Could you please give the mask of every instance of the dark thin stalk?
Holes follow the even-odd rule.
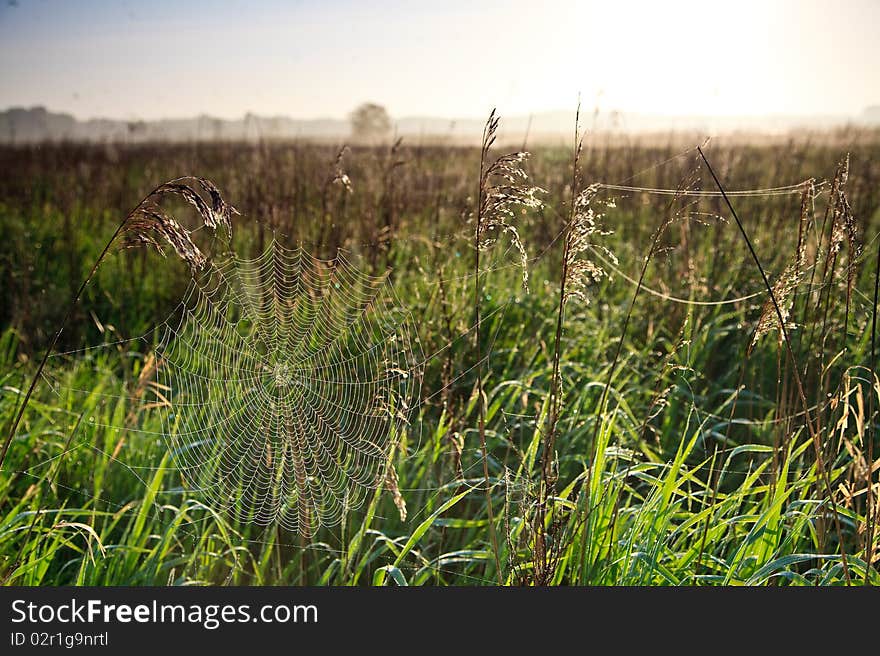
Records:
[[[831,209],[836,200],[840,182],[840,166],[833,179],[829,195],[828,203],[823,214],[822,224],[818,234],[817,252],[816,257],[820,255],[826,228],[828,226],[827,246],[830,250],[834,224],[833,217],[830,226],[827,221],[831,216]],[[804,304],[802,321],[806,326],[808,322],[810,326],[809,335],[806,342],[806,348],[801,350],[806,354],[810,354],[814,340],[816,321],[808,321],[808,314],[810,310],[810,298],[812,294],[816,275],[817,265],[812,266]],[[821,277],[817,283],[818,289],[816,303],[814,310],[818,310],[821,303],[823,290],[825,286],[825,278],[827,273],[829,258],[826,253]],[[809,360],[805,360],[804,376],[808,375]],[[803,336],[798,344],[803,345]]]
[[[488,153],[488,123],[484,129],[480,165],[480,170],[474,238],[475,253],[474,286],[475,332],[478,421],[478,429],[483,468],[486,500],[491,540],[499,585],[503,585],[503,575],[500,560],[492,501],[485,430],[485,404],[483,384],[483,359],[481,345],[481,302],[480,265],[482,214],[486,157]]]
[[[812,421],[808,403],[783,316],[772,287],[747,233],[721,183],[703,152],[701,147],[696,148],[712,177],[733,217],[753,259],[760,273],[774,308],[792,366],[799,395],[804,408],[805,420],[813,442],[816,458],[817,473],[822,479],[826,489],[839,543],[843,569],[847,584],[851,584],[851,577],[848,565],[842,529],[833,496],[830,478],[823,462],[821,440]]]
[[[536,522],[536,566],[540,565],[540,572],[535,571],[540,583],[544,584],[548,583],[548,565],[545,526],[546,511],[548,498],[554,491],[555,484],[553,473],[554,449],[560,410],[561,381],[560,376],[561,343],[563,332],[572,235],[571,230],[575,218],[578,190],[578,172],[581,147],[579,129],[579,118],[580,106],[578,105],[575,121],[574,147],[569,218],[566,229],[562,261],[560,287],[554,343],[547,426],[541,464],[541,475]]]
[[[866,568],[864,584],[870,586],[870,573],[872,568],[873,550],[873,540],[875,525],[875,500],[873,494],[874,444],[877,435],[873,413],[876,390],[871,389],[871,408],[869,415],[870,434],[867,447],[867,493],[865,558]],[[878,246],[875,273],[871,330],[871,362],[872,384],[877,376],[876,343],[878,296],[880,292],[880,240]]]

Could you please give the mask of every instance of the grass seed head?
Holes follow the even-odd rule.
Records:
[[[567,236],[568,246],[565,265],[566,271],[564,303],[574,297],[578,297],[588,303],[589,299],[586,294],[587,288],[608,276],[605,270],[584,254],[591,249],[600,249],[616,266],[618,261],[613,252],[605,246],[595,243],[596,237],[610,236],[614,231],[605,230],[601,225],[602,213],[597,213],[590,203],[599,191],[599,186],[594,184],[589,186],[580,193],[575,200],[575,214]]]
[[[165,257],[164,245],[170,245],[176,254],[195,272],[201,270],[206,262],[206,257],[192,240],[191,233],[160,205],[161,198],[169,195],[179,197],[195,208],[204,226],[212,230],[224,228],[231,237],[232,226],[231,215],[240,213],[224,200],[219,190],[213,182],[201,177],[177,179],[160,185],[129,214],[121,229],[122,248],[132,248],[147,245]],[[183,180],[195,180],[201,192]]]
[[[543,201],[537,196],[547,191],[528,183],[529,177],[522,166],[529,156],[528,152],[514,152],[500,156],[482,170],[480,183],[482,200],[478,212],[479,229],[478,234],[478,247],[482,250],[487,250],[496,244],[501,235],[507,235],[519,254],[522,271],[522,284],[524,289],[528,290],[528,255],[519,231],[513,222],[517,215],[517,210],[523,211],[529,209],[537,210],[543,208]],[[496,138],[496,134],[500,119],[493,110],[485,129],[482,152],[484,160]]]

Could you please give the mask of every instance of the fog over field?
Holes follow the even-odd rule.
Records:
[[[42,107],[8,109],[0,113],[0,143],[37,143],[49,141],[122,142],[239,140],[252,141],[268,139],[345,140],[351,137],[350,122],[344,118],[294,119],[282,116],[263,116],[248,113],[240,119],[227,120],[206,115],[145,121],[102,118],[79,120],[72,115],[52,112]],[[880,127],[880,106],[873,106],[856,115],[686,116],[672,116],[596,111],[585,120],[592,131],[610,135],[674,133],[773,135],[854,127],[859,128]],[[417,117],[392,117],[395,135],[416,140],[463,142],[478,138],[483,126],[483,120],[470,118]],[[499,136],[502,140],[513,141],[527,139],[533,142],[558,142],[569,137],[575,110],[507,117]]]

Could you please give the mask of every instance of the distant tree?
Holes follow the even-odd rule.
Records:
[[[147,131],[147,125],[143,120],[127,121],[128,136],[130,140],[137,140],[144,137]]]
[[[351,125],[353,139],[360,141],[379,141],[389,138],[392,128],[391,117],[383,106],[373,103],[364,103],[359,106],[350,114],[349,118]]]

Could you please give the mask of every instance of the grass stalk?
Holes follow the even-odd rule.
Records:
[[[494,109],[483,131],[481,150],[477,208],[475,214],[474,243],[475,252],[474,263],[474,325],[476,360],[476,381],[478,420],[478,431],[482,462],[489,530],[498,584],[503,586],[503,577],[493,508],[486,439],[485,418],[485,395],[483,387],[484,366],[481,341],[482,337],[482,325],[481,302],[482,295],[481,274],[481,260],[483,208],[486,191],[486,183],[488,156],[493,140],[490,127],[494,117]]]
[[[803,406],[806,424],[811,435],[815,451],[817,472],[825,486],[838,538],[843,570],[848,585],[851,580],[842,528],[834,499],[830,478],[824,463],[821,440],[811,418],[809,405],[790,341],[784,317],[766,273],[756,253],[749,237],[717,175],[703,152],[701,146],[697,149],[734,219],[753,260],[760,273],[774,308],[789,358],[791,362],[800,399]]]

